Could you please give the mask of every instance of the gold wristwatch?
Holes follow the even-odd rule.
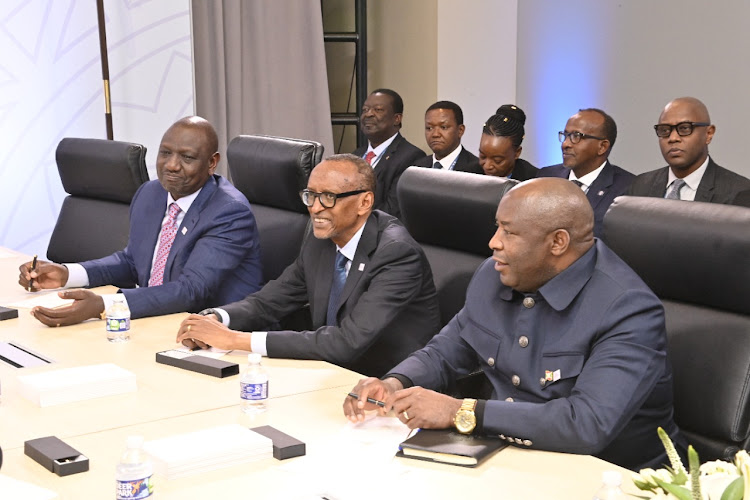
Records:
[[[462,404],[454,417],[454,425],[458,431],[463,434],[469,434],[476,428],[476,416],[474,410],[477,403],[476,399],[467,398],[463,400]]]

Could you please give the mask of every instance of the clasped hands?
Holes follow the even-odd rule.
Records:
[[[249,350],[251,333],[231,330],[217,319],[215,314],[202,315],[198,314],[190,314],[181,324],[177,334],[176,341],[191,349],[207,349],[213,347],[225,350],[232,350],[236,349]]]
[[[460,408],[462,401],[440,393],[417,386],[404,389],[400,381],[394,378],[388,378],[384,380],[372,377],[361,380],[352,390],[352,393],[359,395],[358,399],[346,397],[343,404],[344,415],[354,423],[364,421],[366,411],[377,410],[381,416],[393,410],[400,420],[410,428],[437,429],[453,427],[453,418]],[[385,403],[385,407],[380,407],[367,401],[368,397]]]

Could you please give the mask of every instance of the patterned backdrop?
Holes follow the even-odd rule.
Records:
[[[31,254],[45,255],[48,241],[65,194],[60,183],[54,158],[56,146],[62,137],[106,138],[95,0],[1,0],[0,5],[0,180],[0,245]],[[162,134],[176,119],[193,113],[193,95],[189,0],[104,0],[105,7],[115,139],[145,144],[148,149],[147,161],[150,177],[155,178],[155,154]],[[91,230],[106,230],[106,220],[101,227]]]

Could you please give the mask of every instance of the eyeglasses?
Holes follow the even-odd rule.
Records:
[[[317,197],[324,208],[332,208],[335,206],[337,199],[351,196],[369,191],[367,190],[357,190],[340,193],[321,192],[317,192],[306,189],[299,192],[301,197],[303,204],[309,207],[312,207]]]
[[[692,134],[695,127],[705,127],[710,126],[710,123],[702,122],[681,122],[675,125],[663,124],[654,125],[654,128],[658,137],[663,138],[669,137],[674,129],[676,129],[679,136],[688,136]]]
[[[569,138],[571,143],[575,144],[579,143],[583,139],[607,140],[604,138],[586,134],[576,131],[567,133],[559,130],[558,135],[559,140],[562,144],[566,138]]]

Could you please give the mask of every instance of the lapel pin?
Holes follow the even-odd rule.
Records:
[[[603,190],[598,192],[598,196],[603,196],[605,194]]]
[[[181,231],[182,235],[185,235],[187,232],[187,228],[185,227],[183,227]]]
[[[385,157],[385,160],[388,160],[390,157],[390,155],[389,155]]]
[[[365,264],[364,263],[360,263],[358,269],[358,271],[363,272],[365,268]]]

